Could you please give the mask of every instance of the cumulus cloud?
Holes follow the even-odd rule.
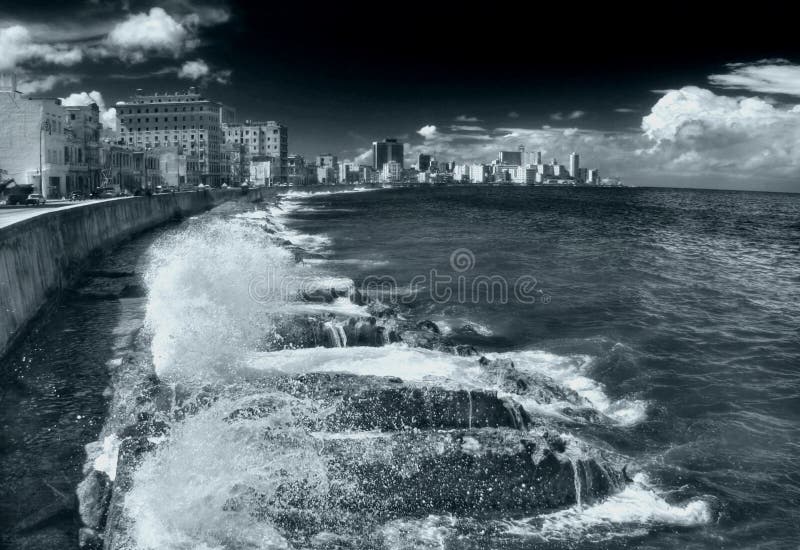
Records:
[[[27,62],[42,62],[56,65],[69,66],[80,62],[83,58],[83,53],[80,48],[66,44],[50,43],[35,39],[27,27],[20,25],[14,25],[0,29],[0,70],[8,70],[15,69],[19,64]]]
[[[93,103],[97,104],[100,114],[100,120],[104,127],[114,130],[117,130],[117,124],[116,109],[113,107],[107,110],[106,105],[101,93],[97,91],[81,92],[73,93],[65,98],[61,98],[62,104],[66,106],[87,106]]]
[[[464,115],[460,115],[455,118],[456,123],[457,122],[478,122],[480,119],[476,117],[472,116]]]
[[[417,133],[427,140],[432,139],[437,135],[437,127],[434,125],[426,125],[419,129]]]
[[[177,57],[184,52],[192,49],[199,44],[192,31],[185,25],[174,18],[162,8],[153,6],[148,13],[132,14],[124,21],[116,25],[109,33],[106,40],[106,45],[110,48],[112,53],[129,62],[141,62],[146,59],[148,53],[171,55]]]
[[[179,78],[185,78],[193,80],[197,80],[206,77],[210,74],[210,69],[207,63],[201,59],[185,62],[179,70],[178,75]]]
[[[566,114],[559,112],[555,113],[551,115],[551,119],[558,121],[569,120],[575,120],[583,117],[587,112],[580,110],[575,110]]]
[[[739,63],[726,65],[731,72],[724,74],[716,74],[709,76],[709,83],[720,88],[746,90],[757,93],[772,94],[780,94],[800,96],[800,66],[781,59],[766,59],[752,64]]]
[[[737,98],[718,95],[709,90],[688,85],[678,90],[669,91],[653,106],[650,113],[642,119],[642,129],[652,146],[637,153],[646,158],[652,158],[663,170],[671,171],[709,172],[720,171],[730,174],[746,175],[750,174],[797,175],[800,170],[800,106],[781,107],[756,97]]]

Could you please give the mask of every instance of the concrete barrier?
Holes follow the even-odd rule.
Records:
[[[0,229],[0,359],[23,332],[27,324],[61,290],[74,281],[83,269],[87,259],[93,251],[111,246],[135,234],[154,227],[173,218],[195,214],[229,200],[256,200],[272,195],[274,190],[260,188],[244,192],[240,189],[210,190],[127,198],[88,203],[77,207],[56,209],[28,219],[23,220]]]

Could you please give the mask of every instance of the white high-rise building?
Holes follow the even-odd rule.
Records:
[[[576,152],[572,152],[570,156],[569,165],[569,170],[570,176],[577,179],[579,177],[580,161],[580,156]]]

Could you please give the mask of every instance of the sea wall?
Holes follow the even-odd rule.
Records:
[[[72,207],[55,208],[46,213],[23,220],[0,229],[0,359],[23,332],[29,321],[60,291],[76,279],[93,252],[112,246],[129,237],[175,218],[195,214],[229,200],[242,200],[255,201],[273,195],[276,189],[262,188],[243,192],[239,189],[202,190],[190,192],[126,198],[87,203]]]

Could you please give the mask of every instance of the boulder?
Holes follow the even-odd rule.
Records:
[[[77,488],[78,507],[81,519],[85,526],[96,531],[102,531],[105,526],[107,512],[112,490],[112,483],[106,473],[95,470],[91,470],[87,476],[80,482]]]

